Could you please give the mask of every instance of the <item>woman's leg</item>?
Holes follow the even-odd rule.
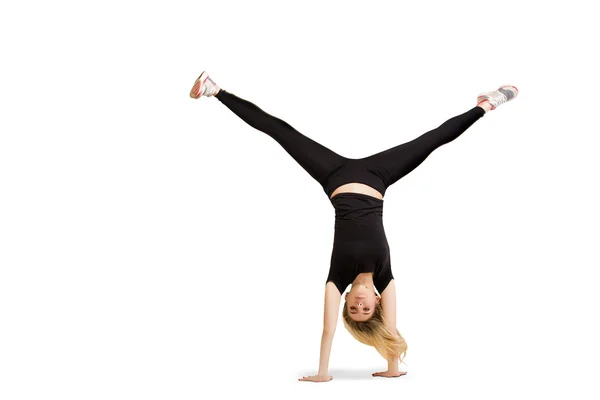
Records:
[[[409,142],[397,146],[365,158],[361,159],[374,172],[383,180],[386,188],[393,184],[416,168],[436,149],[441,146],[454,140],[485,114],[487,105],[476,106],[468,111],[452,118],[443,123],[437,128],[432,130]]]
[[[315,141],[303,135],[283,120],[268,114],[252,103],[222,89],[214,96],[248,124],[256,129],[265,133],[275,140],[322,186],[330,173],[348,160],[341,156]]]

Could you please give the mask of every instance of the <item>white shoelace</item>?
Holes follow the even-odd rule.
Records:
[[[492,99],[496,107],[508,101],[507,96],[502,93],[498,91],[497,90],[494,94],[493,99]]]

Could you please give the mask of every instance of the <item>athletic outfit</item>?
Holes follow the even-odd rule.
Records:
[[[282,120],[268,114],[252,103],[220,88],[215,97],[252,127],[272,137],[320,184],[335,209],[335,233],[330,268],[326,282],[333,281],[341,294],[360,272],[372,272],[376,289],[381,294],[393,278],[389,248],[382,221],[383,200],[365,194],[355,193],[340,193],[331,198],[331,194],[341,185],[354,182],[362,183],[372,187],[384,195],[387,188],[421,164],[435,149],[454,140],[485,114],[485,110],[477,106],[448,120],[436,128],[408,142],[365,158],[355,159],[343,157],[304,135]]]

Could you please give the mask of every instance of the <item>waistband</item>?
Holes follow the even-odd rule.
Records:
[[[351,159],[350,160],[333,171],[321,184],[329,199],[332,193],[339,187],[345,184],[355,182],[365,184],[375,189],[384,195],[387,188],[385,177],[378,171],[359,160]],[[374,197],[368,196],[376,200],[381,200]],[[338,196],[337,194],[334,198]]]

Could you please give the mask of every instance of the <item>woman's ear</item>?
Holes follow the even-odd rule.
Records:
[[[347,300],[348,292],[346,292],[344,298],[345,302]]]
[[[379,304],[381,300],[381,297],[380,296],[376,296],[376,302]]]

